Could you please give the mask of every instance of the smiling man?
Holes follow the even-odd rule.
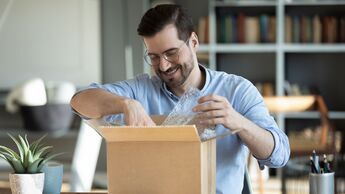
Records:
[[[142,38],[146,47],[145,60],[152,68],[156,75],[150,77],[148,74],[139,75],[132,79],[109,84],[91,84],[88,88],[77,93],[71,100],[71,105],[79,114],[89,118],[99,118],[105,116],[110,123],[121,116],[127,125],[155,126],[149,115],[167,115],[185,92],[191,87],[197,87],[203,95],[198,101],[198,105],[192,109],[198,113],[198,123],[216,125],[216,131],[240,131],[234,135],[217,140],[217,163],[216,182],[217,194],[240,194],[242,190],[246,161],[249,151],[255,156],[261,166],[276,167],[282,167],[287,163],[290,153],[289,143],[287,137],[277,126],[274,120],[269,114],[262,97],[252,83],[242,77],[208,69],[199,63],[196,55],[199,45],[198,38],[195,32],[191,18],[184,9],[177,5],[160,5],[147,11],[139,24],[138,33]]]

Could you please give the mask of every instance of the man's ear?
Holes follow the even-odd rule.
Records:
[[[194,50],[197,51],[199,47],[199,43],[197,34],[194,32],[192,32],[191,39],[191,45]]]

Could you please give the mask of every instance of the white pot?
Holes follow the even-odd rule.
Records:
[[[10,184],[12,194],[42,194],[43,190],[44,182],[44,173],[39,173],[35,174],[9,174]]]

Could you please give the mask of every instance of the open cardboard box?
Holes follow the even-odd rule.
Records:
[[[107,164],[108,190],[109,194],[211,194],[215,194],[216,190],[216,139],[211,139],[202,143],[199,137],[197,129],[194,125],[172,126],[141,127],[125,126],[105,126],[97,124],[90,124],[106,141],[107,151]],[[154,121],[158,124],[162,123],[163,117],[152,117]]]

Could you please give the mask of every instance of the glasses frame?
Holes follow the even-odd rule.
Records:
[[[145,62],[149,65],[155,67],[160,65],[161,58],[162,58],[171,63],[174,63],[179,60],[179,54],[181,49],[183,45],[188,43],[190,39],[189,37],[185,42],[180,45],[179,47],[170,49],[169,50],[164,52],[160,54],[149,54],[152,55],[157,55],[155,56],[159,57],[159,63],[154,65],[151,63],[151,59],[150,58],[147,50],[145,51],[144,58]],[[168,58],[170,58],[166,55],[167,53],[168,52],[172,50],[173,49],[177,49],[175,53],[173,54],[176,55],[177,55],[177,59],[173,61],[169,60]]]

